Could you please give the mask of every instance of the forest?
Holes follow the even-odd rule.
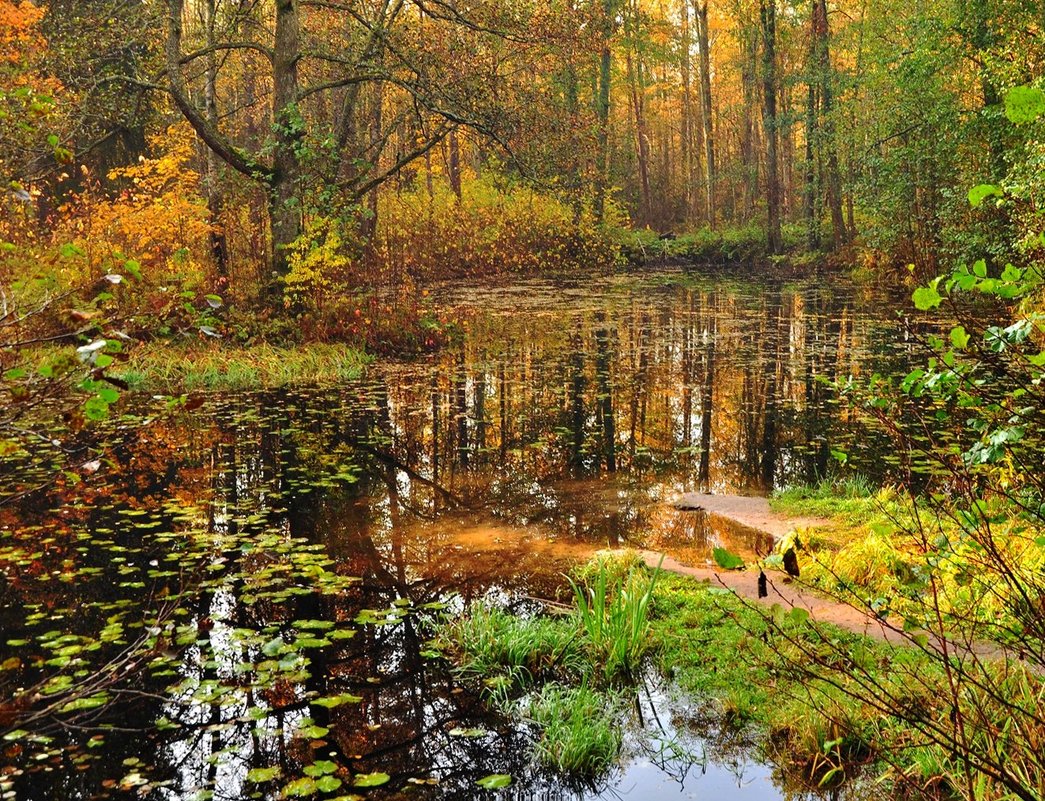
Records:
[[[140,798],[148,801],[554,799],[785,801],[1045,801],[1045,213],[1045,1],[1024,0],[0,0],[0,801]]]

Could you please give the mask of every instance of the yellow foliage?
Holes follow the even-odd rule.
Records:
[[[68,210],[66,229],[58,234],[65,241],[74,241],[87,255],[87,269],[92,273],[111,262],[118,263],[124,258],[132,256],[141,263],[148,278],[159,281],[175,278],[198,280],[203,272],[211,226],[205,201],[200,194],[200,177],[190,166],[193,156],[193,137],[188,124],[172,125],[162,136],[153,137],[151,144],[160,155],[152,158],[141,158],[138,164],[113,170],[107,177],[125,187],[114,196],[102,197],[96,187],[88,188]]]
[[[418,277],[504,273],[532,273],[540,270],[573,271],[611,264],[617,255],[615,246],[586,211],[578,215],[575,209],[553,196],[519,185],[505,191],[488,178],[465,178],[460,199],[445,185],[437,184],[431,197],[425,187],[401,194],[383,194],[379,214],[382,225],[377,244],[377,254],[386,268]]]
[[[288,253],[289,270],[284,280],[286,289],[284,300],[287,305],[307,305],[317,310],[322,309],[327,295],[332,287],[342,285],[354,262],[349,254],[350,248],[342,229],[342,224],[336,219],[320,216],[308,220],[304,233],[291,246]]]

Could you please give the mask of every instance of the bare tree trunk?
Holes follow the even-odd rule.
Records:
[[[777,106],[776,67],[776,0],[760,0],[763,38],[763,65],[762,76],[764,99],[764,125],[766,141],[766,162],[767,232],[768,250],[771,255],[781,252],[780,191],[778,169],[778,150],[779,130]]]
[[[210,248],[216,271],[222,284],[226,284],[228,276],[228,256],[227,241],[222,222],[222,214],[224,206],[224,197],[220,179],[220,160],[212,148],[206,147],[206,191],[210,228]],[[219,123],[217,107],[217,76],[218,70],[217,51],[213,50],[208,54],[205,81],[205,112],[208,122],[217,129]],[[205,12],[206,44],[208,48],[215,48],[216,0],[206,0]]]
[[[602,224],[605,214],[605,205],[609,182],[610,155],[609,150],[609,125],[611,94],[611,69],[612,63],[611,40],[615,24],[616,0],[603,0],[602,43],[598,81],[598,92],[596,106],[598,125],[597,148],[597,175],[595,189],[595,214],[596,222]]]
[[[847,240],[847,230],[843,214],[840,171],[838,162],[833,111],[832,71],[829,47],[829,33],[826,0],[813,0],[813,38],[816,55],[815,67],[818,71],[824,119],[822,140],[825,156],[827,198],[832,222],[832,245],[837,248]]]
[[[683,89],[683,102],[681,112],[681,166],[683,195],[682,220],[687,223],[692,219],[694,203],[694,194],[693,190],[694,178],[692,99],[690,62],[691,42],[689,15],[689,0],[681,0],[680,6],[681,14],[681,48],[680,71]]]
[[[817,0],[811,0],[811,31],[808,62],[805,144],[804,199],[804,214],[806,226],[806,242],[808,250],[817,250],[820,245],[820,222],[817,207],[817,188],[815,158],[815,145],[819,135],[819,100],[815,73],[817,42],[815,34]]]
[[[639,172],[641,205],[640,222],[646,226],[652,223],[652,208],[649,169],[649,140],[644,111],[644,102],[637,68],[633,60],[632,52],[628,50],[626,54],[626,65],[635,124],[636,146],[636,152]]]
[[[303,134],[303,124],[297,104],[299,92],[298,65],[301,56],[298,0],[275,0],[275,34],[272,54],[273,76],[273,91],[272,112],[275,143],[269,205],[272,245],[272,273],[269,291],[279,293],[278,281],[287,273],[289,266],[287,248],[300,236],[302,228],[301,205],[299,191],[300,166],[297,149]]]
[[[819,214],[817,208],[817,192],[814,144],[818,136],[818,101],[816,85],[811,75],[808,84],[806,115],[804,181],[804,213],[806,225],[807,249],[816,250],[820,245]]]
[[[756,27],[749,30],[745,29],[743,33],[745,41],[745,53],[742,58],[741,75],[744,99],[741,138],[741,158],[744,169],[744,218],[751,216],[760,191],[759,170],[759,153],[757,111],[760,105],[758,88],[759,31]]]
[[[716,223],[715,188],[716,178],[712,94],[710,70],[710,48],[708,26],[708,7],[707,0],[695,7],[697,27],[700,71],[700,88],[705,165],[705,211],[709,226],[714,228]]]
[[[448,138],[448,179],[452,190],[460,202],[462,196],[462,184],[460,158],[460,151],[457,133],[456,129],[450,131]]]

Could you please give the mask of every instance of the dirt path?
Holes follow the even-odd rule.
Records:
[[[690,567],[669,556],[653,551],[642,551],[643,560],[652,567],[661,564],[662,569],[731,589],[744,599],[769,607],[778,602],[787,608],[799,607],[807,610],[814,622],[831,624],[847,630],[896,644],[908,642],[902,635],[871,614],[823,596],[776,571],[767,572],[768,597],[758,598],[758,571],[753,569],[741,570],[725,570],[712,567]],[[830,525],[830,520],[814,517],[793,517],[772,511],[767,498],[696,493],[685,493],[674,503],[675,508],[682,510],[703,510],[766,533],[777,539],[782,538],[795,528],[806,528]]]
[[[648,566],[655,567],[659,564],[663,570],[690,577],[732,590],[739,596],[768,608],[777,602],[786,608],[799,607],[806,609],[814,622],[831,624],[850,631],[895,644],[907,643],[904,637],[874,617],[848,605],[824,597],[809,589],[785,579],[784,574],[773,571],[767,573],[768,597],[758,598],[758,570],[723,570],[707,567],[692,567],[683,564],[669,556],[653,551],[641,551],[642,558]]]
[[[772,511],[767,498],[730,495],[715,495],[700,493],[684,493],[673,505],[678,510],[702,510],[728,518],[742,525],[768,533],[778,540],[795,528],[810,528],[830,525],[832,521],[822,518],[801,516],[793,517]]]

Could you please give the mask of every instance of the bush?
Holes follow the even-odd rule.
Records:
[[[513,275],[553,271],[566,273],[610,266],[616,261],[617,245],[606,230],[596,226],[589,210],[581,213],[554,197],[521,185],[505,186],[490,176],[465,180],[460,200],[449,188],[441,184],[434,187],[431,196],[423,185],[405,192],[383,194],[379,212],[380,226],[374,254],[384,274],[426,279],[456,276]]]

